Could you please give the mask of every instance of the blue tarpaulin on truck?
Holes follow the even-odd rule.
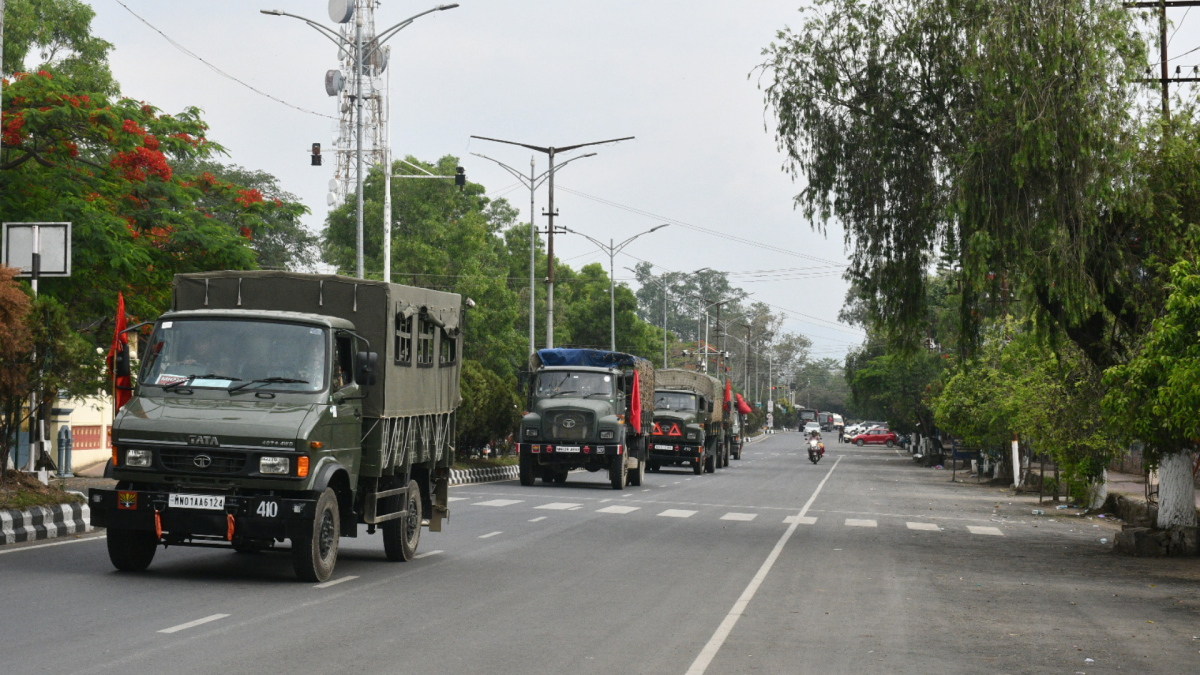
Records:
[[[610,368],[615,367],[635,367],[640,358],[628,354],[603,350],[555,348],[538,350],[537,355],[543,365],[548,366],[581,366]]]

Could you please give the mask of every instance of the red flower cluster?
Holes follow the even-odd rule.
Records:
[[[238,191],[238,196],[233,200],[248,209],[252,204],[264,202],[264,198],[261,192],[256,189],[243,189]]]
[[[240,229],[240,234],[247,240],[251,239],[251,232],[248,227],[242,226]]]
[[[2,124],[0,124],[0,130],[4,146],[13,147],[20,145],[24,139],[24,135],[21,130],[25,123],[23,112],[18,111],[17,113],[4,116]]]
[[[145,130],[133,120],[127,119],[123,123],[122,129],[128,133],[140,135],[145,135]]]
[[[145,181],[147,172],[165,182],[171,179],[172,171],[163,154],[145,147],[139,147],[131,151],[118,153],[112,160],[110,164],[113,168],[120,170],[124,179],[132,181]]]

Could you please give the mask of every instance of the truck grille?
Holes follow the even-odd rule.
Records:
[[[562,411],[550,416],[550,426],[548,439],[559,440],[586,440],[592,437],[593,429],[593,415],[587,412],[569,411]]]
[[[159,454],[160,460],[165,468],[170,471],[186,473],[209,474],[233,474],[240,473],[245,466],[247,459],[246,454],[237,452],[206,450],[160,449]],[[196,462],[196,458],[201,455],[207,456],[211,461],[208,465],[203,467]]]

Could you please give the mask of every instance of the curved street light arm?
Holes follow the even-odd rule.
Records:
[[[386,29],[377,33],[376,37],[373,41],[373,46],[361,57],[364,62],[368,61],[373,54],[387,41],[397,33],[410,25],[417,19],[431,13],[455,8],[459,6],[457,3],[445,5],[439,5],[401,21]]]
[[[578,159],[595,156],[599,153],[588,153],[586,154],[571,158],[556,165],[555,164],[554,170],[556,171],[562,168],[566,165]],[[535,189],[545,182],[549,176],[550,170],[546,170],[536,178],[534,187]]]
[[[622,242],[614,247],[614,252],[618,253],[629,244],[641,236],[648,234],[668,226],[670,224],[662,224],[651,229],[635,235]]]
[[[346,48],[350,43],[342,38],[340,34],[314,21],[304,17],[279,10],[260,10],[260,13],[269,15],[291,17],[303,21],[311,27],[315,29],[327,38],[334,42],[339,49]]]
[[[529,181],[529,176],[524,175],[515,169],[500,161],[480,153],[471,152],[470,154],[493,162],[507,171],[519,180],[526,188],[530,188]]]

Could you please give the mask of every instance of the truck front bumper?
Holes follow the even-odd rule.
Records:
[[[314,516],[316,500],[311,500],[264,496],[225,495],[223,508],[213,509],[170,507],[170,493],[161,491],[89,489],[88,501],[93,525],[107,528],[152,531],[157,532],[160,538],[172,543],[194,538],[231,540],[235,535],[247,539],[291,539],[311,532],[311,523]]]
[[[689,445],[665,443],[656,443],[652,438],[649,444],[649,461],[663,463],[676,463],[684,461],[697,461],[702,455],[702,447],[695,445]]]
[[[545,465],[581,467],[591,464],[606,464],[616,457],[623,457],[627,449],[621,445],[599,445],[577,442],[571,444],[550,442],[539,444],[519,444],[519,451],[523,453],[529,452],[536,458],[538,465]]]

